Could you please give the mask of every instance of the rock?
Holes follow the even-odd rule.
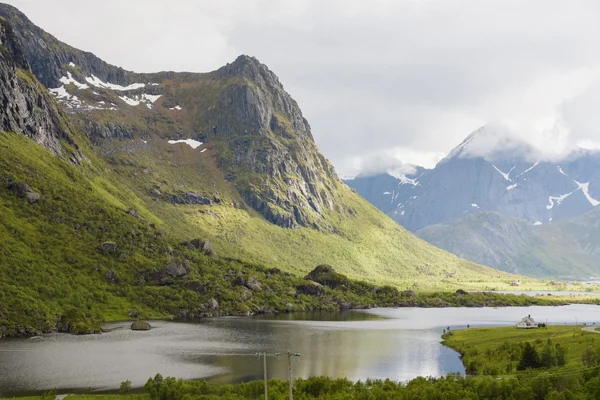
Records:
[[[131,326],[131,330],[138,331],[146,331],[151,329],[151,325],[148,322],[139,320],[138,321],[134,321]]]
[[[155,188],[153,188],[148,191],[148,193],[153,197],[160,197],[162,196],[162,192],[159,190]]]
[[[240,298],[244,301],[249,300],[251,297],[252,299],[252,292],[248,289],[245,287],[244,286],[241,290],[241,294]]]
[[[27,183],[23,182],[16,183],[11,183],[8,185],[8,189],[14,192],[18,198],[22,198],[26,199],[29,204],[33,204],[41,200],[42,196],[38,193],[34,192]]]
[[[346,301],[340,301],[339,304],[340,310],[348,310],[352,308],[352,304],[350,302]]]
[[[245,278],[241,276],[237,276],[232,282],[232,285],[237,286],[245,286],[246,284]]]
[[[207,309],[212,311],[220,309],[219,308],[219,304],[216,299],[212,298],[205,303],[206,310]]]
[[[269,312],[269,307],[266,305],[262,305],[264,306],[259,307],[257,311],[257,314],[268,314]]]
[[[169,199],[172,204],[189,205],[212,205],[212,200],[199,194],[192,192],[181,192],[176,194],[170,194]]]
[[[191,242],[187,241],[181,243],[182,246],[190,250],[195,250],[196,248]]]
[[[281,270],[278,268],[269,268],[271,269],[267,269],[266,272],[272,275],[276,275],[281,273]]]
[[[466,291],[462,289],[458,289],[457,291],[456,289],[456,293],[462,295],[466,295],[469,293],[467,292]]]
[[[131,208],[126,212],[130,215],[136,218],[140,217],[139,216],[138,212],[135,208]]]
[[[169,276],[176,277],[181,277],[185,276],[189,273],[187,267],[186,263],[184,262],[172,261],[174,262],[169,263],[166,268],[166,272]]]
[[[117,245],[115,242],[108,241],[101,243],[97,248],[97,250],[103,253],[115,253],[117,249]]]
[[[185,284],[186,288],[200,294],[204,294],[207,293],[207,285],[203,284],[202,282],[196,281],[190,281],[192,282],[188,282]]]
[[[312,271],[306,275],[304,279],[313,281],[334,289],[341,286],[348,286],[348,278],[344,275],[338,273],[334,271],[334,268],[328,265],[319,265]]]
[[[117,280],[118,280],[116,271],[114,269],[110,269],[105,275],[105,280],[109,283],[113,284],[117,282]]]
[[[249,277],[246,283],[246,287],[254,291],[261,291],[262,289],[262,285],[253,277]]]
[[[139,316],[139,312],[136,310],[131,310],[128,312],[128,316],[133,319],[137,319]]]
[[[294,305],[291,303],[286,303],[285,307],[288,312],[292,312],[294,309]]]
[[[321,296],[325,294],[325,289],[320,284],[313,282],[307,282],[302,284],[296,285],[296,289],[298,293],[313,296]]]
[[[415,298],[416,296],[415,292],[414,291],[409,289],[410,290],[406,290],[401,293],[401,296],[407,298]]]

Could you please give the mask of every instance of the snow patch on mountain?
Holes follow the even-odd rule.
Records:
[[[509,176],[510,173],[515,167],[512,168],[509,172],[509,173],[505,173],[503,172],[493,164],[492,165],[496,170],[497,171],[504,177],[504,179],[510,182],[512,182],[512,181]]]
[[[83,84],[79,82],[73,78],[71,72],[67,72],[67,76],[66,77],[64,76],[59,79],[60,82],[66,85],[73,84],[79,89],[87,89],[90,87],[86,84]]]
[[[203,144],[204,143],[191,139],[187,139],[183,140],[170,140],[169,139],[168,144],[174,144],[183,143],[188,145],[194,149],[195,149]]]
[[[125,86],[104,82],[94,75],[91,75],[91,77],[87,77],[85,78],[88,83],[94,86],[118,91],[128,91],[138,89],[147,86],[143,83],[136,83]]]
[[[561,173],[563,175],[568,177],[568,175],[564,172],[560,166],[557,166],[557,168],[560,174]]]
[[[553,208],[556,203],[557,206],[561,204],[563,200],[570,196],[572,194],[581,189],[579,188],[574,191],[569,193],[558,196],[549,196],[549,203],[550,204],[545,207],[549,210]]]
[[[532,225],[537,226],[544,224],[540,221],[537,221]]]
[[[140,95],[136,95],[131,98],[124,95],[118,97],[126,103],[131,106],[137,106],[142,103],[145,103],[150,110],[152,108],[152,104],[156,102],[162,95],[155,95],[144,94]]]
[[[382,193],[384,194],[382,195],[391,195],[392,193],[388,191],[386,191]]]
[[[516,176],[519,177],[532,170],[537,166],[539,165],[539,161],[536,162],[530,167],[518,175]]]
[[[591,197],[589,193],[589,182],[583,183],[581,183],[577,181],[575,181],[575,182],[582,191],[586,198],[590,203],[594,207],[600,204],[600,201],[597,200]]]
[[[507,191],[509,191],[517,187],[518,185],[516,182],[515,184],[507,186]]]

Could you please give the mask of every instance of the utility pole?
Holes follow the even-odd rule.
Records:
[[[288,371],[289,391],[289,400],[293,400],[293,382],[292,371],[292,367],[291,360],[292,354],[288,349],[287,353],[288,361]]]
[[[268,393],[267,374],[267,354],[265,351],[263,354],[263,358],[264,378],[264,386],[265,396],[265,400],[268,400]]]

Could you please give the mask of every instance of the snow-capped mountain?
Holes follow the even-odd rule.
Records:
[[[595,265],[600,265],[600,245],[591,240],[589,229],[581,229],[582,220],[591,227],[600,226],[600,163],[600,151],[585,150],[581,149],[559,160],[546,160],[531,146],[502,129],[486,126],[471,134],[432,169],[415,168],[416,174],[395,176],[385,173],[373,176],[362,176],[346,181],[348,185],[403,226],[433,244],[462,257],[503,270],[546,277],[553,276],[587,276],[597,272]]]
[[[483,127],[470,135],[431,170],[418,169],[419,173],[408,177],[395,178],[385,174],[372,177],[360,177],[346,182],[368,200],[388,214],[409,230],[416,231],[430,225],[449,222],[473,210],[498,212],[506,217],[523,219],[533,225],[539,225],[585,213],[600,203],[600,152],[581,150],[560,161],[545,161],[530,145],[494,128]]]

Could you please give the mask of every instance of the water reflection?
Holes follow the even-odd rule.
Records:
[[[158,373],[187,379],[208,378],[220,382],[234,382],[262,378],[262,361],[255,357],[255,352],[282,353],[281,358],[268,357],[269,377],[287,379],[287,359],[283,355],[288,349],[302,354],[293,366],[295,376],[327,375],[333,377],[346,377],[352,380],[371,378],[406,380],[421,375],[441,376],[451,372],[465,372],[457,354],[439,343],[442,329],[450,326],[454,329],[470,326],[511,325],[530,313],[537,321],[551,323],[600,322],[600,307],[589,305],[573,305],[564,307],[537,307],[515,308],[380,309],[339,314],[299,314],[279,316],[275,318],[225,318],[209,319],[197,324],[186,324],[155,321],[153,330],[146,332],[132,332],[123,324],[113,324],[111,328],[123,327],[102,335],[78,336],[51,334],[42,339],[0,340],[0,396],[23,394],[52,388],[85,390],[89,387],[96,389],[115,389],[127,378],[136,386],[142,386],[148,378]]]

